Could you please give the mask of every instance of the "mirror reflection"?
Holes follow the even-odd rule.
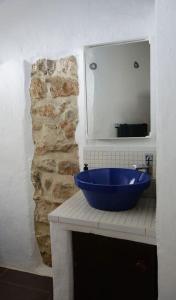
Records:
[[[150,47],[148,41],[140,41],[135,42],[116,44],[112,44],[89,47],[86,48],[85,53],[86,72],[87,116],[87,125],[88,135],[90,138],[101,139],[135,137],[147,137],[150,133]]]

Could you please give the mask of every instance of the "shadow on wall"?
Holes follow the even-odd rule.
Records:
[[[26,186],[28,199],[27,204],[28,202],[28,210],[29,214],[28,217],[29,227],[31,230],[31,262],[32,260],[34,266],[41,265],[42,261],[39,250],[36,240],[35,236],[34,221],[34,214],[35,204],[33,200],[33,196],[34,190],[31,180],[31,167],[32,159],[34,151],[32,136],[32,131],[31,112],[30,114],[31,108],[31,102],[29,90],[30,83],[31,77],[31,71],[32,65],[26,61],[24,61],[24,85],[25,105],[24,118],[23,122],[24,126],[24,144],[25,150],[26,176]]]

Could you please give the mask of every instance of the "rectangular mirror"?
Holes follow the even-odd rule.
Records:
[[[110,44],[85,47],[85,61],[86,83],[86,95],[87,117],[87,129],[88,137],[94,139],[102,139],[148,137],[150,134],[150,46],[148,41],[131,42],[116,44]]]

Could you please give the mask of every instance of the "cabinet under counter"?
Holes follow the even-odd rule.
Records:
[[[155,226],[155,213],[156,201],[152,198],[141,198],[138,202],[137,206],[130,210],[118,212],[101,211],[90,207],[83,195],[82,192],[79,192],[65,202],[51,213],[50,212],[49,217],[51,232],[51,241],[53,264],[54,297],[54,300],[60,299],[61,300],[73,300],[74,289],[73,270],[73,255],[72,232],[80,232],[88,234],[89,233],[101,236],[145,244],[152,245],[156,245]]]

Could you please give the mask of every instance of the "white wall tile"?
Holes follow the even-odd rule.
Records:
[[[85,147],[83,150],[83,159],[84,163],[88,163],[89,169],[95,168],[106,167],[121,167],[132,168],[132,165],[137,164],[145,164],[145,156],[148,152],[153,154],[153,176],[155,179],[156,175],[156,153],[154,149],[142,149],[139,151],[138,149],[130,150],[126,149],[114,150],[116,149],[111,150],[107,149],[107,147],[103,150],[102,146],[100,149],[99,149],[91,147]]]

